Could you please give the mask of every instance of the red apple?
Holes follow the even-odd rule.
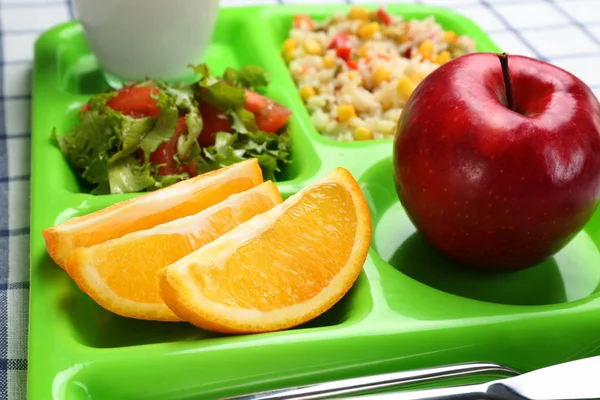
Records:
[[[469,266],[488,269],[523,269],[541,262],[565,246],[583,227],[593,214],[600,198],[600,104],[589,88],[579,79],[563,69],[529,57],[489,53],[472,53],[458,58],[439,67],[421,83],[409,99],[399,122],[394,142],[395,184],[400,201],[414,225],[431,244],[448,257]]]

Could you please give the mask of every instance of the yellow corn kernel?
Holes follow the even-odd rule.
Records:
[[[306,39],[303,43],[303,47],[305,51],[309,54],[314,55],[320,54],[322,51],[322,46],[316,40],[312,39]]]
[[[363,58],[367,56],[367,52],[369,47],[367,44],[364,44],[360,46],[356,53],[359,57],[363,57]]]
[[[357,116],[356,115],[356,114],[354,106],[350,104],[346,104],[348,105],[342,105],[337,107],[337,116],[340,122],[346,122],[352,118]]]
[[[371,131],[367,128],[363,127],[357,127],[354,132],[354,138],[357,140],[368,140],[372,139],[373,136]]]
[[[324,67],[327,68],[333,68],[336,64],[335,58],[333,56],[329,55],[326,55],[322,57],[322,62]]]
[[[451,57],[449,52],[447,51],[443,51],[439,53],[434,62],[437,64],[441,65],[449,61]]]
[[[296,48],[298,44],[298,41],[294,39],[288,39],[284,41],[283,48],[285,50],[291,49],[292,50]]]
[[[358,6],[356,6],[351,8],[348,15],[349,19],[354,20],[369,20],[368,11],[366,8]]]
[[[286,61],[291,61],[293,58],[293,50],[291,50],[285,49],[283,53],[284,57]]]
[[[373,75],[374,82],[375,86],[379,86],[382,82],[387,81],[390,79],[391,75],[391,71],[385,68],[380,68],[375,71]]]
[[[305,102],[309,100],[312,97],[316,95],[316,93],[313,87],[309,86],[303,86],[300,90],[300,94],[302,98]]]
[[[351,80],[352,80],[358,77],[358,72],[354,71],[350,71],[346,73],[347,78]]]
[[[288,40],[284,41],[283,48],[283,52],[284,56],[288,61],[292,59],[292,54],[293,52],[296,48],[298,44],[297,40],[293,39],[286,39]]]
[[[397,92],[403,99],[407,100],[410,96],[414,90],[416,86],[415,85],[410,78],[406,77],[402,77],[398,82],[396,88]]]
[[[434,52],[435,46],[433,41],[429,39],[428,39],[424,41],[423,41],[419,47],[418,51],[424,59],[431,59],[432,56]]]
[[[379,32],[380,28],[379,24],[376,22],[371,22],[360,27],[357,33],[360,38],[365,39],[372,37],[375,33]]]
[[[399,44],[402,44],[408,42],[409,39],[407,34],[402,34],[396,38],[396,42]]]
[[[457,36],[454,31],[447,31],[443,33],[442,40],[448,42],[452,42],[456,40],[457,38]]]
[[[418,72],[409,75],[412,80],[415,84],[418,84],[424,80],[426,76],[424,73]]]

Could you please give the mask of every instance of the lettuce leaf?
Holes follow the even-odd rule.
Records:
[[[93,110],[82,114],[79,125],[64,135],[58,136],[54,130],[52,135],[68,162],[78,173],[83,184],[94,188],[107,187],[108,181],[108,153],[115,144],[120,145],[120,140],[109,117]]]
[[[177,108],[173,106],[170,106],[166,108],[162,108],[156,121],[151,130],[144,134],[139,143],[139,147],[143,150],[146,162],[149,162],[150,154],[156,150],[162,143],[168,141],[173,137],[177,124],[179,114]]]
[[[111,164],[108,171],[108,178],[110,193],[114,194],[140,192],[145,190],[154,186],[156,182],[150,173],[149,163],[144,168],[134,156],[130,156]]]
[[[255,117],[253,113],[243,108],[236,111],[230,111],[225,114],[230,116],[232,123],[232,129],[237,132],[243,133],[252,132],[257,132],[258,130]]]
[[[181,174],[179,174],[160,176],[156,176],[154,177],[156,181],[154,187],[154,189],[158,189],[169,186],[182,180],[189,179],[189,175],[185,173]]]
[[[276,180],[275,173],[280,172],[283,165],[289,163],[289,157],[290,145],[289,138],[286,134],[278,135],[258,131],[258,132],[235,133],[219,132],[215,135],[216,140],[214,145],[203,149],[202,160],[198,165],[199,171],[205,172],[230,165],[251,158],[257,158],[263,172],[263,176],[265,180]]]
[[[204,100],[214,105],[218,108],[224,111],[232,110],[236,110],[244,107],[245,101],[245,90],[239,87],[233,86],[219,79],[218,81],[210,85],[204,87],[204,89],[200,93],[200,97]]]
[[[157,175],[161,165],[150,164],[150,155],[162,144],[173,138],[180,115],[184,115],[187,130],[178,137],[176,152],[173,157],[179,164],[196,160],[199,173],[215,170],[249,158],[257,158],[265,179],[275,180],[275,175],[289,160],[290,145],[287,133],[271,134],[259,130],[253,113],[245,109],[246,89],[257,90],[268,84],[267,74],[259,67],[250,65],[239,69],[227,68],[222,77],[212,76],[206,63],[192,68],[201,76],[199,81],[192,85],[171,85],[152,79],[130,85],[129,87],[145,86],[159,88],[159,94],[153,95],[160,109],[158,117],[133,118],[109,107],[107,103],[117,92],[113,91],[92,96],[88,104],[89,111],[78,113],[79,124],[71,131],[59,137],[54,130],[52,134],[58,146],[84,186],[89,187],[92,194],[124,193],[150,191],[170,185],[190,177],[185,173],[163,176]],[[233,133],[218,132],[214,146],[200,148],[197,140],[205,126],[197,104],[199,100],[210,102],[229,116]],[[139,159],[140,149],[144,156]]]
[[[109,158],[109,163],[112,163],[124,158],[134,153],[139,147],[143,137],[155,124],[153,118],[148,117],[142,118],[133,118],[122,115],[121,117],[120,130],[120,134],[123,148]]]
[[[206,63],[202,63],[197,65],[188,64],[188,67],[191,68],[196,75],[200,75],[200,78],[203,79],[210,77],[210,70],[207,64]]]
[[[159,83],[159,87],[169,96],[172,98],[177,108],[185,114],[185,118],[187,129],[186,134],[179,137],[177,145],[177,155],[180,160],[189,155],[203,128],[203,121],[199,111],[198,104],[194,97],[194,90],[190,85],[176,87],[167,85],[163,83]]]
[[[124,193],[135,188],[156,186],[156,181],[152,178],[149,157],[150,153],[157,149],[160,144],[172,138],[177,124],[178,109],[168,95],[161,92],[156,100],[161,110],[158,118],[145,117],[141,118],[132,118],[107,106],[107,101],[114,96],[114,92],[94,95],[89,101],[90,111],[79,113],[80,123],[71,131],[60,137],[53,131],[53,136],[65,157],[75,170],[84,186],[91,186],[93,194]],[[146,156],[145,162],[136,169],[131,160],[136,151],[141,148]],[[129,175],[124,172],[125,168],[133,168]]]
[[[251,90],[257,90],[268,85],[267,73],[259,67],[254,65],[248,65],[236,70],[232,68],[226,68],[222,77],[213,77],[205,63],[194,67],[194,72],[202,76],[197,85],[197,96],[204,101],[211,103],[220,109],[229,116],[233,133],[219,132],[215,135],[215,145],[201,149],[202,153],[198,159],[198,165],[199,173],[210,171],[222,167],[250,158],[257,158],[262,169],[265,181],[269,179],[275,181],[275,173],[280,172],[283,165],[289,163],[290,142],[286,131],[279,134],[269,134],[258,129],[254,114],[245,108],[246,89]]]
[[[247,65],[237,70],[229,67],[224,71],[223,76],[224,80],[247,89],[256,91],[261,89],[269,84],[266,72],[261,68],[255,65]]]

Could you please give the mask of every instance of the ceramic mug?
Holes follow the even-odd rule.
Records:
[[[83,27],[89,43],[107,80],[111,86],[120,86],[123,81],[140,80],[151,78],[169,81],[185,81],[192,78],[193,74],[187,64],[197,64],[203,61],[204,54],[211,42],[218,16],[219,0],[74,0],[76,15]]]

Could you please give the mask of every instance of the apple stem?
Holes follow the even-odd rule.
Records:
[[[511,78],[510,77],[508,65],[508,55],[505,51],[504,53],[498,55],[501,65],[506,93],[507,105],[510,110],[515,111],[513,99]]]

